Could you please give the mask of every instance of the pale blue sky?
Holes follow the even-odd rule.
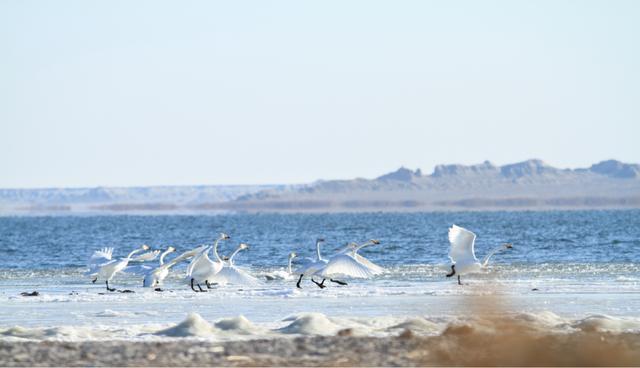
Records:
[[[317,1],[191,2],[171,1],[4,1],[0,4],[0,187],[266,183],[296,183],[335,178],[374,177],[403,165],[430,173],[437,163],[476,163],[488,159],[499,165],[536,157],[560,167],[582,167],[607,158],[640,163],[640,1]]]

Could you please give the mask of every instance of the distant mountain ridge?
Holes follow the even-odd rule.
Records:
[[[555,168],[538,159],[531,160],[501,166],[497,166],[488,161],[473,165],[448,164],[436,166],[432,174],[424,175],[420,169],[414,171],[404,167],[373,179],[363,179],[322,181],[288,190],[268,190],[239,197],[235,202],[244,202],[245,208],[266,209],[297,209],[357,211],[364,210],[435,210],[468,209],[506,209],[519,208],[532,209],[555,208],[640,208],[640,165],[624,163],[614,160],[603,161],[587,168],[569,169]]]
[[[431,174],[425,175],[420,169],[414,170],[403,167],[373,179],[323,180],[304,185],[263,185],[120,187],[25,189],[0,189],[0,213],[65,212],[126,212],[231,211],[305,212],[360,211],[403,211],[582,208],[640,208],[640,165],[611,160],[599,162],[587,168],[567,169],[555,168],[538,159],[497,166],[488,161],[473,165],[448,164],[436,166]]]

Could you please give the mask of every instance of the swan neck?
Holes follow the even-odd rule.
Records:
[[[503,246],[502,245],[492,249],[485,257],[483,260],[482,265],[484,267],[488,265],[489,261],[492,256],[503,248]]]
[[[293,257],[289,257],[288,262],[288,273],[291,274],[292,274],[292,263]]]
[[[354,254],[362,248],[363,248],[370,245],[374,244],[373,242],[369,241],[367,242],[357,246],[353,251]]]
[[[217,247],[218,249],[218,245],[219,241],[223,238],[218,238],[215,242],[213,248],[213,252],[215,257],[218,262],[223,262],[223,261],[219,255],[218,252]]]
[[[170,249],[165,250],[161,255],[160,258],[159,262],[161,266],[162,265],[164,264],[164,260],[165,256],[171,252]]]
[[[318,241],[316,243],[316,249],[317,259],[320,260],[322,259],[320,249],[320,243],[322,242]]]
[[[136,249],[130,252],[126,258],[129,259],[131,259],[133,255],[143,250],[144,249],[139,248],[137,249]]]
[[[238,252],[242,250],[242,248],[240,245],[231,255],[229,258],[228,263],[229,261],[229,265],[233,265],[233,259]]]

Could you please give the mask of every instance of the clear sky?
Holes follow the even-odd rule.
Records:
[[[436,163],[476,163],[487,159],[499,165],[538,157],[557,167],[582,167],[610,158],[640,163],[640,1],[224,1],[4,1],[0,2],[0,187],[111,186],[183,184],[300,183],[320,179],[374,177],[404,165],[430,173]]]

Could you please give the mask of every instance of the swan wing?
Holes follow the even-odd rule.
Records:
[[[187,251],[184,252],[169,262],[176,264],[183,261],[187,260],[196,256],[208,246],[206,245],[202,245],[200,246],[195,248],[191,250]]]
[[[125,267],[122,271],[122,272],[138,276],[144,276],[152,270],[154,269],[154,267],[147,265],[141,264],[137,264],[139,265],[132,265]]]
[[[326,277],[336,277],[340,276],[358,278],[369,278],[375,274],[367,267],[359,262],[354,258],[348,255],[338,255],[331,258],[324,268],[319,271],[319,275]]]
[[[326,260],[311,260],[309,261],[304,263],[295,269],[294,273],[299,274],[303,274],[310,275],[314,274],[326,266],[327,262]]]
[[[449,255],[449,256],[453,263],[464,261],[478,262],[474,252],[474,244],[476,236],[473,232],[458,226],[454,224],[449,230],[448,237],[451,245]]]
[[[231,284],[234,285],[256,285],[260,283],[258,279],[251,275],[247,272],[237,267],[233,266],[225,266],[217,274],[212,277],[208,279],[210,283],[217,283],[221,285]]]
[[[210,248],[211,247],[207,246],[200,250],[200,251],[191,261],[187,267],[187,268],[186,272],[187,276],[191,276],[194,272],[194,271],[198,269],[202,269],[208,263],[205,261],[209,260],[206,254]]]
[[[151,250],[153,251],[146,252],[137,256],[131,258],[130,261],[133,262],[140,262],[151,261],[157,258],[158,256],[161,252],[160,250]]]
[[[94,251],[89,260],[87,266],[88,270],[84,275],[93,275],[97,274],[101,266],[107,263],[112,260],[113,248],[111,247],[106,247],[99,250]]]
[[[367,267],[374,275],[376,275],[384,273],[385,269],[382,267],[372,262],[366,258],[356,253],[355,255],[355,259],[360,263]]]

